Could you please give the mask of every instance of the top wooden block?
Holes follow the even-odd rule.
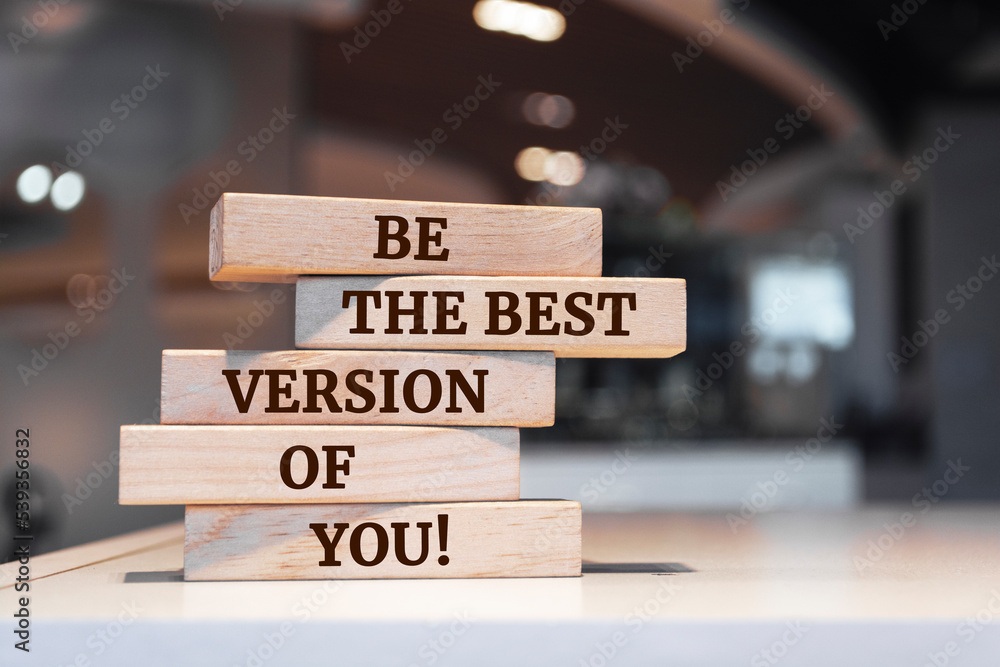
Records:
[[[211,212],[209,278],[219,281],[262,282],[294,282],[299,275],[385,274],[427,274],[509,276],[600,276],[602,267],[602,218],[600,209],[563,207],[492,205],[225,193]]]

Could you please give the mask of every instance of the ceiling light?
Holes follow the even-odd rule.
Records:
[[[77,206],[83,198],[85,193],[85,183],[82,175],[74,171],[67,171],[58,177],[52,185],[51,190],[51,199],[53,204],[58,210],[65,211],[71,210]]]
[[[24,170],[17,178],[16,189],[18,196],[25,202],[31,204],[39,202],[47,196],[52,184],[52,174],[48,167],[40,164],[36,164]]]
[[[473,9],[473,16],[477,24],[484,29],[523,36],[538,41],[547,42],[556,40],[564,33],[566,25],[564,16],[557,10],[531,3],[512,0],[480,0]]]
[[[559,151],[551,154],[546,158],[544,168],[546,180],[556,185],[565,186],[577,185],[583,177],[585,172],[585,165],[582,158],[576,153],[567,151]]]
[[[552,95],[541,92],[536,92],[527,96],[522,105],[522,112],[526,120],[532,124],[560,129],[569,125],[575,117],[575,106],[569,98],[561,95]]]
[[[546,176],[545,167],[547,159],[552,153],[548,149],[536,146],[526,148],[519,152],[515,160],[515,168],[520,176],[526,180],[533,181],[542,181],[546,180]]]
[[[567,151],[555,151],[542,147],[535,146],[526,148],[519,152],[515,160],[515,168],[520,176],[526,180],[533,181],[548,181],[556,185],[565,186],[575,185],[581,181],[585,173],[585,164],[583,158],[575,152]]]

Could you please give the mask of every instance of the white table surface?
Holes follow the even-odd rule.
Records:
[[[587,572],[581,578],[553,579],[309,581],[285,582],[181,582],[183,526],[174,524],[31,558],[31,654],[14,650],[15,567],[0,565],[0,665],[296,665],[319,664],[425,665],[813,665],[1000,665],[1000,505],[933,507],[923,514],[912,506],[882,507],[842,513],[761,513],[733,530],[723,514],[584,514],[584,562],[682,564],[690,572]],[[915,517],[909,528],[900,523],[904,511]],[[871,551],[880,538],[885,552]]]

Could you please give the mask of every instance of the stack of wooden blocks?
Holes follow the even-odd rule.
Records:
[[[223,281],[296,282],[295,351],[165,350],[162,364],[161,426],[122,426],[120,484],[121,504],[185,504],[185,580],[577,576],[581,571],[581,507],[563,500],[520,500],[519,427],[551,426],[555,407],[555,357],[667,357],[684,350],[686,294],[682,279],[601,278],[602,217],[598,209],[478,205],[227,193],[211,212],[210,278]]]

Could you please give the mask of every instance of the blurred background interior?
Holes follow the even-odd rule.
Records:
[[[796,508],[842,509],[877,501],[908,502],[958,461],[969,469],[945,500],[996,500],[1000,494],[997,301],[994,258],[1000,244],[1000,9],[986,0],[810,3],[787,0],[537,0],[536,4],[496,0],[186,0],[164,1],[33,0],[4,2],[0,14],[0,417],[3,428],[2,484],[12,486],[14,429],[31,428],[34,531],[44,551],[179,518],[182,508],[117,506],[118,425],[157,422],[161,351],[165,348],[285,349],[293,346],[291,286],[213,284],[207,279],[208,213],[221,191],[600,207],[604,215],[604,275],[680,277],[688,281],[688,351],[668,360],[559,359],[556,426],[523,431],[523,494],[580,498],[588,511],[654,508],[731,511],[736,516]]]

